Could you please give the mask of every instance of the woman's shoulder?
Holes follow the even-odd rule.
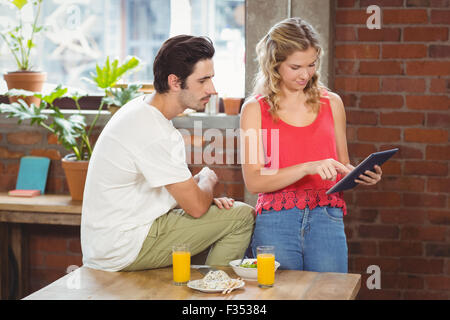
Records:
[[[246,113],[250,113],[254,114],[255,112],[260,113],[260,103],[259,101],[260,97],[258,96],[252,96],[245,100],[242,107],[241,114]]]
[[[321,88],[320,90],[321,94],[321,98],[323,98],[328,99],[330,103],[330,107],[334,110],[343,108],[344,107],[343,102],[340,96],[337,94],[325,88]]]

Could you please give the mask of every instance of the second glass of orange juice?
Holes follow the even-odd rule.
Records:
[[[275,246],[257,246],[257,276],[258,286],[262,288],[269,288],[274,285],[275,273]]]
[[[190,279],[190,260],[191,256],[190,253],[189,246],[185,244],[177,245],[172,247],[173,277],[173,283],[176,285],[185,285]]]

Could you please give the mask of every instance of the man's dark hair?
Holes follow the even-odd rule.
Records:
[[[154,82],[154,86],[157,93],[165,93],[169,91],[168,81],[168,77],[171,73],[175,75],[181,80],[181,88],[185,89],[186,78],[193,72],[193,67],[198,61],[206,59],[212,59],[215,52],[212,42],[208,37],[198,37],[186,35],[178,35],[165,41],[159,50],[153,64]]]

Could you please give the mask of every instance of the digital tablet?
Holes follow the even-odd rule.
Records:
[[[354,180],[356,179],[367,170],[375,172],[374,168],[375,164],[380,166],[397,152],[400,149],[397,148],[393,149],[377,152],[371,154],[349,173],[331,188],[326,192],[327,196],[329,194],[346,190],[353,188],[358,184]]]

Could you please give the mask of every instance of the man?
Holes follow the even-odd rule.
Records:
[[[171,253],[172,245],[184,243],[190,246],[191,256],[211,247],[205,263],[211,265],[227,265],[229,261],[243,257],[250,240],[254,222],[254,211],[252,207],[228,198],[213,198],[213,189],[218,180],[216,174],[206,166],[193,178],[186,163],[182,136],[173,126],[170,120],[188,108],[202,110],[215,90],[212,80],[214,74],[213,61],[214,47],[208,38],[183,35],[168,39],[159,50],[153,65],[155,93],[139,97],[124,105],[105,126],[97,142],[89,165],[84,194],[81,228],[81,241],[84,266],[110,271],[133,271],[167,266],[172,264]],[[180,209],[175,209],[177,203]]]

